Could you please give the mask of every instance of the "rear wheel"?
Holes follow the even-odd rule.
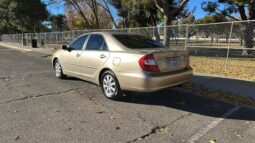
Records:
[[[65,75],[63,73],[62,67],[58,59],[56,60],[55,60],[54,64],[55,76],[60,79],[66,78],[65,77]]]
[[[118,81],[117,78],[113,72],[108,70],[109,71],[106,71],[102,74],[100,82],[101,84],[101,86],[104,96],[110,99],[118,99],[122,96],[122,92]]]

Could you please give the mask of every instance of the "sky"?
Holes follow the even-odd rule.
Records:
[[[206,16],[206,14],[201,8],[201,3],[203,2],[210,1],[208,0],[190,0],[188,3],[188,8],[189,10],[193,10],[195,7],[195,11],[194,14],[196,18],[197,19],[204,18],[202,17]]]
[[[194,14],[197,20],[198,19],[203,17],[207,14],[201,9],[201,3],[205,1],[210,1],[208,0],[190,0],[188,3],[188,9],[193,10],[195,7],[195,11]],[[48,6],[48,10],[53,14],[55,15],[56,14],[64,14],[64,4],[62,3],[57,4],[59,5],[54,5]],[[112,13],[113,11],[113,16],[117,19],[118,19],[117,12],[112,6],[111,8]],[[45,0],[43,1],[47,4],[49,0]]]

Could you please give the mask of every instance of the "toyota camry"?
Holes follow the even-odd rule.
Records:
[[[103,93],[107,98],[116,99],[122,96],[124,91],[151,92],[157,91],[166,88],[184,84],[190,80],[192,76],[192,69],[190,66],[189,52],[165,47],[160,43],[149,38],[143,35],[124,33],[94,32],[81,35],[68,45],[62,45],[62,49],[53,54],[52,64],[55,71],[55,76],[60,79],[70,76],[76,77],[96,84],[101,86]]]

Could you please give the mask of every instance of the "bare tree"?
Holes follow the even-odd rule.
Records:
[[[94,28],[98,29],[100,27],[99,22],[98,7],[98,5],[97,0],[85,0],[86,3],[92,11],[93,14],[95,18],[96,23],[95,21],[95,27]]]
[[[118,28],[117,24],[110,9],[109,3],[111,3],[107,0],[98,0],[98,4],[103,7],[105,11],[109,14],[112,21],[116,29],[117,28]]]
[[[84,20],[87,26],[87,27],[92,28],[93,28],[92,24],[90,23],[88,19],[85,15],[81,6],[80,5],[78,0],[63,0],[66,4],[67,5],[72,6],[76,11],[76,12],[80,14]]]
[[[111,12],[109,4],[110,2],[107,0],[49,0],[53,3],[60,2],[64,2],[67,7],[75,10],[75,12],[81,16],[85,23],[87,28],[93,29],[93,28],[97,29],[100,28],[100,18],[99,9],[102,8],[110,15],[110,19],[111,19],[115,27],[117,27],[117,25]],[[92,16],[87,14],[87,13],[91,13],[92,11]],[[88,12],[89,11],[91,12]]]

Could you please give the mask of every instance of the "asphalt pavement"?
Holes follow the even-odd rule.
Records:
[[[91,83],[85,81],[70,77],[64,80],[60,80],[55,77],[51,65],[49,56],[31,51],[19,51],[12,49],[1,47],[0,54],[0,143],[41,143],[52,142],[56,143],[111,142],[198,142],[204,143],[212,141],[217,142],[245,142],[250,143],[255,142],[255,108],[246,106],[238,105],[216,100],[208,99],[195,93],[190,92],[180,88],[170,88],[156,93],[146,94],[131,92],[126,93],[124,98],[119,101],[112,101],[107,99],[102,95],[100,87]]]

